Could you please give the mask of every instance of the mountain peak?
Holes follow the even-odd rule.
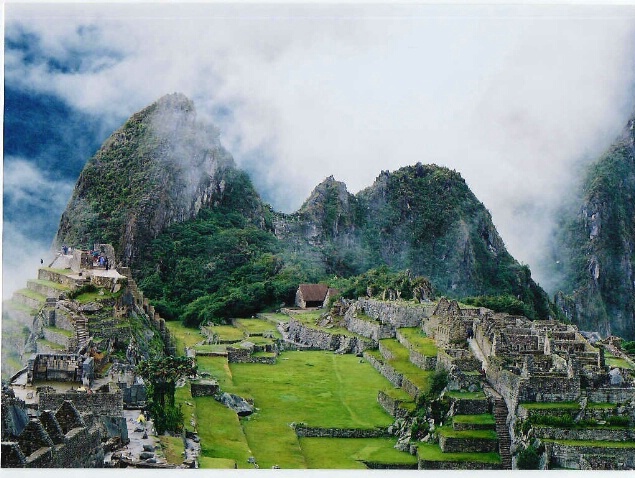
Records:
[[[125,265],[133,263],[138,250],[169,224],[194,217],[202,207],[215,203],[223,193],[226,171],[235,169],[233,158],[220,145],[218,130],[212,125],[197,121],[194,103],[180,92],[163,96],[149,106],[134,114],[106,140],[98,152],[87,163],[76,185],[71,201],[63,215],[55,242],[89,246],[95,241],[113,243]]]

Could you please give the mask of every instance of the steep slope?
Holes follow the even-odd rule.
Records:
[[[550,314],[547,295],[531,278],[529,269],[517,263],[507,251],[492,222],[490,214],[469,189],[458,172],[434,165],[418,164],[391,172],[383,171],[373,185],[355,195],[349,193],[344,184],[330,177],[318,185],[296,214],[278,217],[275,234],[286,244],[286,249],[302,255],[305,265],[320,269],[324,275],[351,275],[384,265],[396,270],[409,269],[413,274],[428,276],[438,292],[456,297],[509,294],[519,298],[529,306],[530,312],[534,317],[546,317]]]
[[[175,93],[164,97],[131,117],[122,127],[111,135],[96,154],[89,160],[80,176],[71,199],[62,217],[54,243],[56,247],[64,243],[90,248],[94,242],[112,243],[119,259],[124,265],[136,265],[140,254],[158,234],[170,224],[194,218],[200,208],[217,204],[231,185],[233,176],[243,174],[236,171],[233,158],[221,147],[216,129],[197,121],[193,103],[183,95]]]
[[[93,242],[112,243],[119,261],[131,267],[142,288],[158,307],[163,317],[184,317],[188,323],[254,313],[259,307],[291,302],[298,283],[353,276],[381,266],[429,277],[437,292],[458,298],[473,295],[511,295],[525,302],[532,317],[546,318],[550,313],[547,295],[531,279],[528,267],[520,265],[509,255],[491,220],[490,214],[471,192],[459,173],[439,166],[419,164],[392,172],[382,172],[372,186],[354,195],[331,176],[318,185],[296,214],[278,214],[262,203],[246,174],[236,168],[230,155],[221,147],[216,130],[197,121],[192,103],[179,93],[165,97],[133,116],[108,139],[82,172],[71,200],[61,220],[56,243],[90,248]]]
[[[613,144],[605,154],[588,168],[581,188],[578,204],[563,211],[554,261],[560,261],[563,278],[560,291],[556,296],[556,302],[570,319],[585,330],[597,330],[606,335],[614,334],[630,339],[635,339],[635,125],[632,118],[620,138]]]

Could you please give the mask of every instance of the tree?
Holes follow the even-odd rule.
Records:
[[[142,361],[137,367],[137,373],[146,380],[149,381],[152,388],[152,398],[162,407],[166,406],[165,399],[167,395],[169,405],[174,407],[174,401],[175,385],[178,380],[185,377],[196,375],[196,366],[192,357],[184,357],[166,356],[161,358]]]
[[[160,358],[142,361],[137,367],[137,373],[147,381],[147,388],[149,399],[148,407],[152,414],[157,433],[161,434],[167,431],[181,431],[183,423],[183,415],[179,407],[175,407],[175,394],[176,382],[182,378],[196,375],[196,366],[193,359],[188,357],[181,357],[167,356]]]

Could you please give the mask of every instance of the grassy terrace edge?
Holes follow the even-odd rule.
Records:
[[[492,464],[500,464],[501,462],[499,454],[494,452],[485,453],[467,452],[454,452],[444,453],[437,444],[419,443],[417,446],[417,454],[419,459],[427,461],[452,462],[472,462]]]

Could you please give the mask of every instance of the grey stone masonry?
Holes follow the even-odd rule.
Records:
[[[358,304],[365,314],[374,319],[378,320],[383,324],[388,324],[395,328],[412,327],[420,327],[423,321],[432,314],[435,306],[431,304],[414,304],[403,301],[389,302],[360,298]]]

